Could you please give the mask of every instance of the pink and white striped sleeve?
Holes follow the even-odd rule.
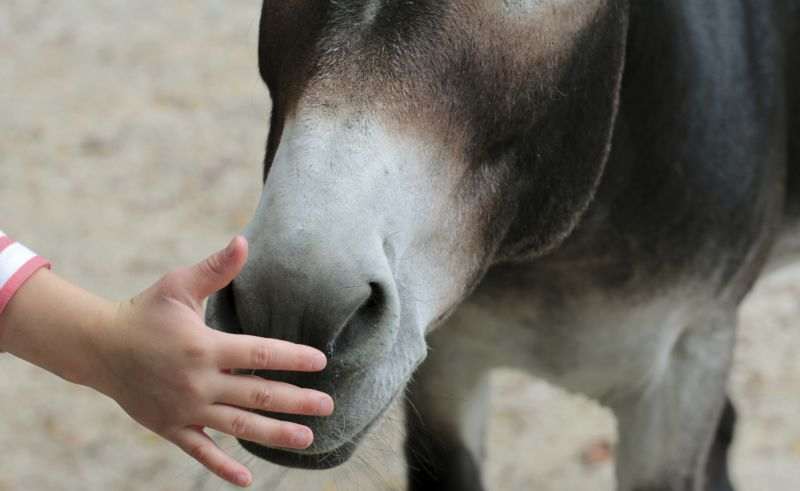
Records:
[[[50,263],[21,244],[13,240],[0,231],[0,314],[2,314],[11,299],[16,292],[35,272],[44,267],[50,268]]]

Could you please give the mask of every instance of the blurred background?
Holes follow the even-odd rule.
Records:
[[[256,70],[259,0],[72,0],[0,0],[0,227],[53,261],[56,272],[88,289],[114,299],[129,298],[173,268],[195,262],[222,245],[247,222],[257,203],[270,102]],[[113,401],[68,383],[4,354],[0,360],[0,491],[37,490],[214,490],[229,489],[180,452],[129,420]],[[741,491],[800,490],[800,267],[786,269],[762,281],[743,307],[735,369],[730,385],[741,416],[733,457],[733,475]],[[613,490],[614,418],[591,401],[560,391],[516,373],[499,371],[494,377],[487,480],[490,490]],[[285,471],[251,458],[231,440],[220,439],[222,445],[250,464],[257,476],[255,489],[298,490],[403,490],[401,437],[402,415],[395,410],[348,464],[331,472]]]

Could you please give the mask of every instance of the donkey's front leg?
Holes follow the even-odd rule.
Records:
[[[480,467],[485,455],[485,422],[488,399],[488,374],[477,353],[471,353],[466,342],[460,341],[458,336],[448,335],[448,326],[444,326],[429,337],[430,355],[416,373],[409,389],[406,405],[407,434],[406,451],[410,491],[483,491]]]
[[[708,489],[731,490],[727,477],[724,460],[709,463],[709,452],[713,445],[720,446],[714,459],[726,459],[725,452],[733,423],[719,423],[726,403],[725,388],[732,353],[734,336],[734,314],[703,319],[702,324],[688,327],[678,339],[668,357],[655,363],[656,368],[646,384],[627,394],[609,402],[617,416],[620,442],[617,458],[618,487],[620,491],[704,491]],[[706,482],[709,477],[717,482]]]

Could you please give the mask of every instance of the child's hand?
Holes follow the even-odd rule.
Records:
[[[230,283],[243,266],[247,255],[247,242],[238,236],[227,248],[193,267],[173,272],[132,300],[118,305],[110,327],[99,331],[93,344],[100,363],[88,384],[115,399],[132,418],[178,446],[217,475],[237,485],[247,486],[252,479],[248,470],[221,450],[202,430],[207,427],[267,446],[300,449],[308,447],[314,439],[311,430],[304,426],[272,419],[246,410],[253,409],[318,416],[331,415],[334,401],[326,394],[252,376],[231,374],[234,369],[258,369],[308,371],[320,371],[327,365],[324,355],[315,349],[282,341],[222,333],[208,328],[202,320],[202,302],[206,297]]]

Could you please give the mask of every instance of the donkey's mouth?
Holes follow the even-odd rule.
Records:
[[[405,384],[389,401],[383,409],[361,430],[353,436],[343,442],[341,446],[332,450],[318,453],[300,453],[296,451],[266,447],[259,444],[244,440],[239,440],[242,447],[255,456],[281,466],[300,469],[317,470],[331,469],[347,462],[352,456],[360,443],[369,432],[382,418],[392,406],[397,397],[404,390]]]

